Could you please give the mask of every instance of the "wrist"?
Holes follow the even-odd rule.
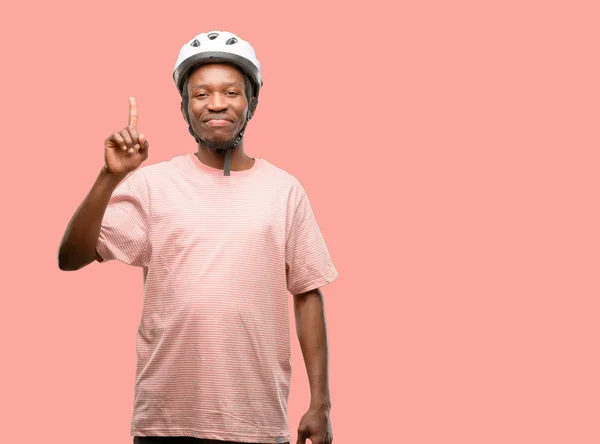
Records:
[[[105,165],[101,170],[96,182],[102,189],[106,189],[111,193],[116,189],[119,184],[126,176],[126,174],[119,174],[113,173],[108,170]]]
[[[126,178],[126,174],[113,173],[108,169],[107,165],[104,165],[102,169],[101,168],[100,176],[105,179],[113,181],[118,181],[120,182],[125,176]]]
[[[311,398],[310,409],[315,410],[324,410],[328,412],[330,411],[331,407],[331,401],[329,397],[329,396],[324,395],[321,395]]]

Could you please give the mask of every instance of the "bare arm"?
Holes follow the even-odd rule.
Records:
[[[294,296],[294,303],[297,333],[308,375],[311,393],[311,405],[315,407],[330,407],[328,376],[328,351],[325,316],[322,295],[319,289],[312,291]]]
[[[326,326],[322,294],[318,288],[305,293],[294,296],[294,303],[297,333],[307,371],[311,394],[311,401],[309,409],[300,422],[298,432],[299,442],[303,444],[308,437],[314,444],[330,444],[333,438],[329,416],[331,406],[328,377],[328,351]]]
[[[121,181],[126,177],[128,173],[136,169],[148,156],[148,150],[149,144],[144,135],[137,132],[138,111],[135,99],[130,96],[129,103],[129,123],[126,128],[109,136],[104,142],[105,150],[105,164],[91,190],[73,216],[68,224],[59,248],[58,259],[58,265],[61,270],[77,270],[84,267],[92,262],[97,258],[96,247],[100,233],[103,218],[113,192]]]
[[[71,219],[66,229],[60,245],[58,256],[58,265],[61,270],[70,271],[77,270],[86,266],[96,259],[96,246],[99,236],[103,217],[112,194],[120,182],[125,176],[121,174],[113,174],[103,168],[90,191]]]

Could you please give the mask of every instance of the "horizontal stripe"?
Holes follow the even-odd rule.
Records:
[[[127,177],[113,193],[104,217],[97,250],[104,262],[115,260],[143,268],[144,302],[136,339],[137,357],[134,409],[131,427],[132,434],[166,436],[186,431],[186,436],[235,441],[243,437],[262,442],[274,442],[279,437],[290,441],[287,412],[291,373],[290,353],[289,294],[297,294],[326,285],[336,279],[337,275],[304,188],[295,177],[265,160],[257,158],[252,168],[225,176],[222,171],[203,164],[190,152],[167,161],[140,168]]]

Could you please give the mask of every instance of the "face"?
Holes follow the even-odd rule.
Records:
[[[190,76],[187,82],[189,122],[194,132],[202,139],[215,148],[225,146],[237,137],[243,127],[246,120],[249,105],[246,95],[244,75],[237,69],[231,66],[223,64],[200,65]]]

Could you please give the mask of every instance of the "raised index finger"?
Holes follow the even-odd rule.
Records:
[[[135,127],[137,127],[138,115],[138,113],[136,101],[134,97],[130,97],[129,100],[129,125],[131,125]]]

